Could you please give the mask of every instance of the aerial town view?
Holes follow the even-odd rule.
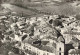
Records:
[[[80,0],[0,0],[0,55],[80,55]]]

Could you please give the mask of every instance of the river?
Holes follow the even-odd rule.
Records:
[[[72,4],[71,3],[67,3],[59,6],[52,5],[50,6],[40,7],[30,7],[32,8],[36,8],[38,10],[46,12],[51,12],[55,14],[69,15],[73,15],[78,14],[80,13],[80,6],[72,6]],[[6,7],[11,10],[21,14],[22,13],[26,15],[27,16],[39,16],[44,15],[39,13],[38,13],[29,9],[27,9],[13,5],[9,4],[2,4],[3,7]]]
[[[10,9],[11,11],[16,12],[19,14],[23,14],[22,13],[26,16],[39,16],[43,14],[39,14],[35,12],[28,9],[27,9],[13,5],[9,4],[2,4],[3,7],[6,8]]]

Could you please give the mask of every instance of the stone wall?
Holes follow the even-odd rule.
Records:
[[[46,51],[41,50],[27,43],[25,43],[25,45],[26,49],[27,49],[37,54],[38,55],[55,55],[55,53],[51,53]],[[24,44],[23,45],[24,47]]]

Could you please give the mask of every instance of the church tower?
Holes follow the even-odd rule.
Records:
[[[58,36],[58,42],[56,44],[56,55],[64,55],[65,49],[65,41],[63,37],[64,36],[60,36],[59,38]]]

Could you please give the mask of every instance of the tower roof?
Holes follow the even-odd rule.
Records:
[[[63,42],[65,42],[65,38],[64,40],[63,36],[59,36],[58,39],[58,41]]]

